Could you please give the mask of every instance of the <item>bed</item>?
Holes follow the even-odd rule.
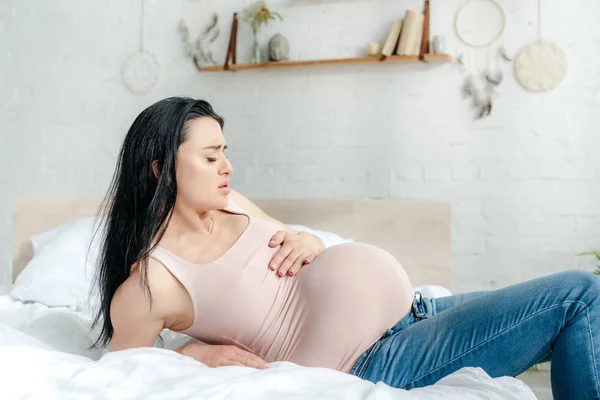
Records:
[[[96,197],[18,197],[13,202],[13,277],[16,283],[10,295],[0,296],[0,359],[5,371],[2,398],[68,398],[213,399],[280,399],[287,398],[310,399],[324,398],[333,399],[536,399],[530,389],[520,380],[509,377],[492,379],[480,368],[464,368],[429,387],[407,391],[392,388],[381,383],[375,384],[338,371],[305,367],[286,362],[269,363],[269,369],[261,371],[243,367],[210,368],[170,350],[194,340],[182,334],[163,330],[163,347],[133,349],[112,353],[89,348],[97,332],[90,332],[91,317],[89,304],[72,300],[86,295],[70,286],[85,286],[88,282],[74,270],[90,268],[75,262],[83,235],[73,234],[59,250],[60,237],[71,231],[59,228],[79,229],[96,214],[101,199]],[[449,202],[393,199],[387,200],[264,199],[252,200],[270,215],[288,224],[307,228],[324,237],[327,245],[335,245],[335,240],[368,242],[386,249],[402,263],[415,287],[431,297],[449,294],[451,287],[451,208]]]

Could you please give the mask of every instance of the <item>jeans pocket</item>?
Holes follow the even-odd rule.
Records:
[[[353,374],[358,377],[362,379],[374,356],[381,345],[381,338],[369,348],[365,353],[366,353],[365,357],[361,360],[359,364],[357,364]]]

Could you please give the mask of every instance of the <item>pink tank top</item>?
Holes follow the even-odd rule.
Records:
[[[323,251],[308,265],[304,265],[297,275],[280,277],[267,266],[279,247],[269,248],[268,242],[272,235],[283,228],[272,222],[250,216],[230,200],[224,211],[247,215],[250,222],[246,229],[226,253],[213,262],[202,264],[192,264],[159,247],[151,255],[174,275],[188,291],[193,304],[194,314],[193,324],[182,332],[208,344],[233,344],[251,352],[268,362],[287,361],[300,365],[330,368],[348,372],[359,356],[410,310],[413,297],[413,288],[405,271],[396,259],[383,249],[364,243],[345,243],[329,247]]]

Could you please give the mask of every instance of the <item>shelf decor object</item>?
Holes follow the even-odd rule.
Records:
[[[127,57],[122,66],[121,75],[122,73],[122,81],[125,87],[131,92],[137,95],[145,95],[151,92],[157,83],[160,76],[162,68],[157,59],[153,54],[145,50],[144,45],[144,4],[145,0],[140,0],[141,4],[140,31],[140,46],[139,50]]]
[[[519,52],[515,60],[514,69],[515,75],[517,80],[526,91],[537,93],[550,91],[558,87],[567,74],[568,68],[567,58],[564,52],[556,43],[542,39],[541,24],[541,15],[542,13],[541,0],[538,0],[538,39],[535,41],[524,46]]]
[[[242,12],[243,20],[251,26],[253,33],[253,42],[251,63],[259,63],[263,61],[263,57],[261,47],[258,36],[262,26],[267,25],[270,20],[278,19],[282,22],[283,18],[279,13],[270,10],[264,1],[255,1]]]
[[[447,54],[434,54],[430,52],[429,26],[430,18],[430,0],[425,0],[424,14],[425,16],[420,51],[419,55],[412,55],[408,56],[396,55],[373,57],[366,56],[362,57],[331,59],[288,61],[272,61],[255,63],[241,64],[236,63],[237,32],[238,20],[238,14],[234,13],[228,49],[226,59],[223,65],[215,66],[199,66],[198,69],[203,72],[240,71],[262,69],[291,68],[301,67],[364,64],[401,63],[413,63],[417,62],[430,63],[448,63],[452,61],[452,56]]]
[[[467,46],[466,55],[462,54],[458,57],[458,61],[462,68],[467,73],[461,90],[463,98],[470,99],[471,105],[475,111],[475,118],[480,119],[491,114],[493,107],[493,100],[497,93],[497,89],[504,79],[504,75],[496,63],[503,53],[503,47],[493,50],[503,36],[506,24],[506,15],[503,8],[497,0],[467,0],[457,11],[454,23],[456,35]],[[475,69],[479,67],[477,61],[484,54],[486,66],[481,73]]]

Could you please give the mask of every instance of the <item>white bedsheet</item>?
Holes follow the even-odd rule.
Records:
[[[40,304],[26,304],[13,300],[7,296],[0,296],[0,364],[1,374],[0,398],[5,399],[195,399],[350,399],[372,400],[405,399],[499,399],[522,400],[535,399],[534,395],[524,383],[516,379],[507,377],[492,379],[480,368],[465,368],[428,387],[409,391],[392,388],[382,383],[374,384],[344,373],[328,369],[303,367],[287,362],[270,363],[268,369],[259,371],[251,368],[239,367],[210,368],[192,359],[166,349],[156,348],[132,349],[108,354],[88,349],[93,340],[89,332],[90,320],[82,314],[69,309],[51,309]],[[165,347],[174,349],[189,339],[185,335],[164,331]]]

